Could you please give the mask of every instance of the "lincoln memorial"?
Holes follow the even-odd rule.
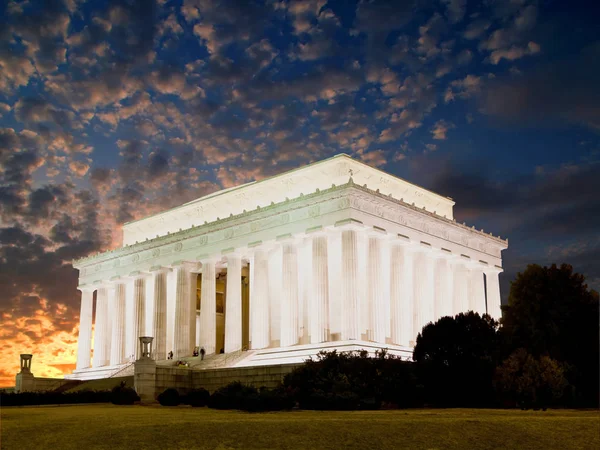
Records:
[[[498,275],[502,270],[501,251],[507,248],[507,241],[453,220],[454,201],[381,171],[343,154],[266,179],[217,192],[158,214],[123,225],[123,247],[72,262],[79,273],[81,304],[77,367],[67,378],[86,379],[114,376],[140,357],[139,336],[153,336],[152,358],[165,366],[183,359],[199,370],[210,363],[220,367],[248,367],[299,362],[325,349],[338,351],[365,349],[372,353],[380,348],[409,359],[417,336],[424,325],[441,317],[471,310],[497,318],[501,316]],[[191,357],[197,348],[207,352],[204,361]],[[167,359],[171,351],[174,361]]]

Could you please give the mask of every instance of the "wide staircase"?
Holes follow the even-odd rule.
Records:
[[[111,378],[98,379],[85,381],[73,380],[74,381],[80,381],[76,385],[65,388],[62,392],[76,392],[88,390],[97,391],[103,391],[110,390],[124,382],[127,387],[134,388],[134,378],[132,374],[131,376],[126,376]]]
[[[232,367],[247,358],[251,357],[254,351],[238,351],[236,352],[206,355],[203,360],[200,356],[194,357],[183,357],[178,360],[187,363],[187,367],[194,370],[202,370],[226,368]],[[175,360],[157,361],[157,365],[164,367],[166,366],[177,367],[177,361]]]

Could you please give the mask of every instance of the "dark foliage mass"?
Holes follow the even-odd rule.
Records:
[[[202,407],[206,406],[208,402],[210,397],[210,393],[205,389],[201,388],[199,389],[195,389],[190,391],[182,400],[183,403],[188,404],[193,407]]]
[[[426,325],[417,337],[413,358],[417,365],[418,377],[423,382],[427,404],[443,407],[457,406],[464,407],[474,407],[491,406],[495,397],[492,381],[499,356],[498,324],[488,315],[480,316],[476,313],[468,312],[452,317],[443,317],[435,323]]]
[[[111,402],[116,405],[131,405],[140,400],[139,396],[133,388],[126,386],[125,382],[121,382],[119,386],[115,386],[111,391]]]
[[[174,388],[169,388],[158,395],[157,399],[159,403],[163,406],[178,406],[181,402],[180,393]]]
[[[573,272],[572,266],[565,265],[545,267],[531,265],[512,282],[508,305],[504,309],[500,326],[486,315],[482,317],[471,312],[441,319],[424,327],[417,339],[414,354],[418,375],[423,384],[427,403],[436,406],[494,406],[499,405],[529,407],[566,406],[598,407],[599,361],[599,324],[598,293],[588,289],[583,276]]]
[[[95,403],[110,403],[112,398],[110,391],[97,391],[85,390],[77,392],[33,392],[11,393],[0,393],[0,405],[5,406],[49,405],[54,404],[72,404]]]
[[[534,408],[544,408],[559,404],[559,401],[569,395],[565,390],[569,385],[565,377],[565,366],[548,356],[534,357],[524,349],[518,349],[509,356],[496,371],[495,384],[498,393],[508,406],[517,405],[523,409]]]
[[[599,393],[599,352],[599,293],[588,288],[582,275],[574,272],[572,266],[564,264],[559,267],[555,265],[544,267],[537,265],[529,265],[523,273],[519,273],[511,287],[508,304],[504,309],[500,333],[505,346],[505,356],[520,348],[524,348],[535,357],[546,356],[566,365],[566,376],[573,390],[573,406],[591,406],[598,405]]]
[[[302,409],[335,410],[378,409],[382,406],[414,407],[422,405],[422,386],[419,385],[413,364],[390,355],[384,351],[377,353],[375,358],[370,357],[366,351],[345,353],[321,352],[317,360],[310,360],[285,377],[283,386],[289,390]]]
[[[294,401],[288,393],[285,388],[268,389],[264,388],[259,389],[238,382],[234,382],[216,390],[210,397],[208,404],[209,408],[220,409],[237,409],[251,412],[268,411],[274,411],[290,409],[294,406]]]

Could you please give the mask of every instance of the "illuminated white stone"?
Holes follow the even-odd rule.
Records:
[[[437,320],[442,317],[453,315],[453,282],[451,262],[449,260],[446,255],[442,254],[436,258],[435,265],[435,288],[434,286],[435,303],[434,320]]]
[[[146,281],[144,276],[140,275],[135,275],[126,283],[126,345],[125,343],[126,358],[131,361],[137,359],[139,355],[139,337],[144,336],[145,330],[145,303],[146,305],[145,291]]]
[[[253,365],[298,362],[322,349],[389,349],[391,353],[409,357],[418,333],[426,323],[471,309],[501,317],[498,273],[502,271],[501,252],[508,242],[452,221],[453,201],[341,155],[269,179],[218,192],[156,215],[124,225],[124,247],[74,262],[79,271],[82,294],[80,333],[77,368],[72,377],[81,379],[115,374],[140,353],[137,340],[141,335],[154,336],[154,357],[163,362],[172,350],[174,360],[190,357],[195,346],[201,345],[209,356],[223,348],[227,355],[245,349],[244,357],[210,358],[206,363],[225,361],[232,365]],[[99,298],[94,364],[90,367],[93,291]],[[198,316],[196,302],[199,289],[201,306]],[[202,272],[201,290],[197,273]]]
[[[95,367],[107,365],[109,360],[109,355],[107,351],[107,345],[110,341],[108,335],[109,327],[108,304],[108,293],[106,287],[102,287],[97,290],[96,305],[96,318],[94,336],[94,354],[92,364]]]
[[[482,315],[486,313],[486,305],[483,267],[473,266],[469,272],[469,304],[468,309],[478,313]]]
[[[327,239],[325,235],[317,235],[312,238],[312,290],[309,314],[310,341],[313,343],[326,342],[328,338],[328,313],[329,301],[328,297],[329,293],[328,268]]]
[[[92,326],[93,314],[93,297],[94,291],[91,289],[81,289],[82,293],[80,313],[80,321],[78,341],[78,351],[76,368],[79,370],[90,367],[91,351]]]
[[[112,323],[110,365],[117,365],[123,363],[125,358],[126,320],[126,288],[124,283],[120,282],[113,283],[113,288],[109,290],[109,303],[112,303],[112,314],[111,319]]]
[[[294,242],[288,242],[283,244],[282,249],[282,285],[281,308],[281,347],[287,347],[298,343],[298,296],[299,292],[298,281],[298,268],[297,247]]]
[[[252,328],[251,343],[253,349],[259,349],[268,347],[270,343],[269,314],[268,256],[265,250],[257,250],[254,254],[254,268],[253,279],[250,286],[250,298],[251,308],[250,308]]]
[[[468,311],[468,296],[469,292],[468,285],[468,271],[464,262],[456,260],[452,264],[454,281],[453,288],[453,315]]]
[[[164,268],[160,268],[152,272],[152,279],[149,284],[153,287],[149,290],[151,294],[147,300],[153,304],[152,311],[152,331],[149,335],[154,337],[153,345],[156,358],[160,360],[166,359],[167,353],[166,339],[167,335],[167,272]]]
[[[389,311],[386,315],[384,296],[384,287],[381,244],[381,238],[377,236],[372,236],[369,238],[368,257],[368,297],[369,301],[367,303],[369,307],[369,328],[368,339],[375,342],[381,343],[385,343],[386,331],[385,323],[389,318]]]
[[[342,303],[341,307],[342,313],[342,321],[341,340],[354,340],[360,338],[358,318],[359,306],[358,263],[358,243],[357,232],[351,229],[342,231],[342,250],[341,254],[342,260],[342,277],[341,281],[342,287]]]
[[[211,260],[206,260],[202,262],[202,283],[200,313],[200,346],[204,348],[206,354],[210,354],[215,353],[216,347],[216,282],[215,261]]]
[[[499,282],[498,276],[501,270],[497,268],[485,268],[486,282],[487,304],[487,311],[490,316],[496,320],[500,320],[502,316]]]
[[[240,255],[235,253],[227,255],[227,300],[225,306],[225,344],[224,349],[226,353],[237,351],[242,349],[242,292],[241,283],[242,263]]]
[[[452,219],[454,202],[446,197],[441,196],[411,183],[380,171],[343,154],[266,179],[217,192],[187,203],[169,211],[136,221],[125,224],[123,228],[123,245],[130,245],[160,236],[207,222],[241,213],[245,210],[252,210],[258,206],[263,207],[282,202],[287,198],[297,198],[303,193],[313,192],[317,189],[325,190],[333,184],[338,185],[345,184],[351,175],[357,185],[366,184],[370,189],[379,190],[384,195],[391,195],[397,199],[403,198],[408,203],[431,212],[435,211],[440,215]]]

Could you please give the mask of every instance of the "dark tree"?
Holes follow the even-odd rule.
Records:
[[[418,335],[412,359],[417,363],[419,376],[425,386],[425,395],[428,403],[437,406],[462,406],[467,407],[490,406],[494,400],[493,377],[499,354],[498,323],[486,314],[482,318],[478,313],[468,312],[452,317],[443,317],[436,322],[426,325]]]
[[[508,303],[504,308],[501,331],[506,347],[504,351],[505,356],[517,349],[524,348],[535,357],[546,355],[569,366],[567,377],[570,383],[575,389],[575,399],[580,406],[598,405],[599,364],[599,300],[598,293],[588,288],[582,275],[573,272],[572,266],[564,264],[560,266],[542,267],[538,265],[529,265],[524,272],[518,274],[516,280],[512,283]]]
[[[531,407],[544,409],[555,404],[563,395],[568,383],[565,377],[565,368],[561,363],[547,356],[534,357],[524,349],[518,349],[509,356],[496,371],[495,384],[498,392],[509,406],[519,405],[523,410]]]

